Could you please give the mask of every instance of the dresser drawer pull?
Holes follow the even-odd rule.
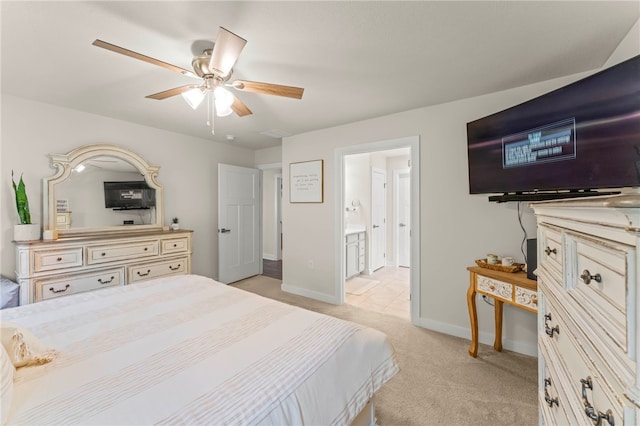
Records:
[[[144,247],[144,251],[148,251],[148,247]]]
[[[547,255],[549,256],[551,253],[556,254],[557,254],[557,249],[555,248],[551,249],[551,248],[547,246],[545,250],[544,250]]]
[[[546,334],[553,338],[554,334],[554,333],[559,334],[559,326],[557,325],[554,327],[549,327],[548,323],[551,319],[551,314],[549,314],[551,313],[545,314],[544,319],[545,317],[545,330]]]
[[[173,266],[169,265],[170,270],[175,271],[175,270],[179,270],[181,266],[181,264],[179,264],[174,268]]]
[[[56,262],[59,262],[63,260],[62,257],[58,257],[56,260],[58,261]]]
[[[177,244],[174,243],[173,246],[175,249],[177,246]]]
[[[137,275],[141,277],[148,276],[150,274],[151,270],[149,268],[146,273],[142,273],[139,271],[137,271]]]
[[[600,274],[598,273],[594,275],[590,274],[589,270],[584,270],[582,274],[580,277],[586,285],[590,284],[591,280],[594,280],[599,283],[602,282],[602,278]]]
[[[65,288],[59,289],[57,290],[53,288],[55,287],[51,287],[49,290],[54,293],[60,293],[64,292],[69,289],[70,285],[71,284],[66,284]]]
[[[585,413],[591,420],[594,426],[598,426],[601,425],[603,419],[607,421],[610,426],[614,426],[614,420],[613,413],[610,409],[605,413],[600,412],[595,410],[593,406],[589,402],[587,394],[587,389],[593,390],[593,384],[590,376],[585,379],[580,379],[581,384],[582,388],[582,398],[583,404],[585,408]]]
[[[98,279],[98,281],[99,283],[104,285],[105,284],[110,284],[115,278],[114,276],[110,276],[112,277],[108,280],[104,280],[101,278]]]
[[[101,256],[106,256],[106,254],[107,253],[103,252],[102,251]]]
[[[556,406],[559,406],[558,398],[551,398],[546,387],[551,386],[551,379],[549,378],[545,378],[544,380],[544,384],[545,400],[549,407],[553,407],[553,404],[556,404]]]

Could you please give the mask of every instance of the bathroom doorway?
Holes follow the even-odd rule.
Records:
[[[342,257],[339,290],[344,302],[365,309],[396,316],[414,322],[419,318],[419,263],[413,269],[411,260],[420,254],[411,249],[417,245],[418,223],[411,223],[412,216],[418,217],[417,194],[412,201],[411,193],[418,194],[417,168],[412,169],[411,164],[416,162],[418,145],[417,137],[394,141],[387,141],[342,149],[337,162],[341,168],[341,223],[339,228],[344,232],[340,240]],[[384,246],[381,253],[374,253],[372,248],[373,234],[384,223]],[[383,180],[385,203],[375,202],[373,179]],[[405,203],[402,207],[397,203]]]

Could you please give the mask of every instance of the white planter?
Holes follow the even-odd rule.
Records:
[[[17,225],[14,225],[14,241],[25,241],[40,240],[41,236],[41,230],[39,224],[21,224]]]
[[[177,223],[171,223],[171,229],[175,231],[179,230],[179,224]]]

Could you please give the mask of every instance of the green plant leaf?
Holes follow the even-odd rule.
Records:
[[[26,188],[21,174],[19,182],[17,186],[16,186],[13,175],[13,169],[12,171],[12,185],[14,190],[16,202],[16,206],[20,221],[21,224],[31,224],[31,222],[28,199],[26,192]]]

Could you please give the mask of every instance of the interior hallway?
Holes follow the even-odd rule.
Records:
[[[345,303],[368,310],[392,315],[410,321],[410,268],[387,266],[376,271],[371,275],[358,275],[345,281]]]

